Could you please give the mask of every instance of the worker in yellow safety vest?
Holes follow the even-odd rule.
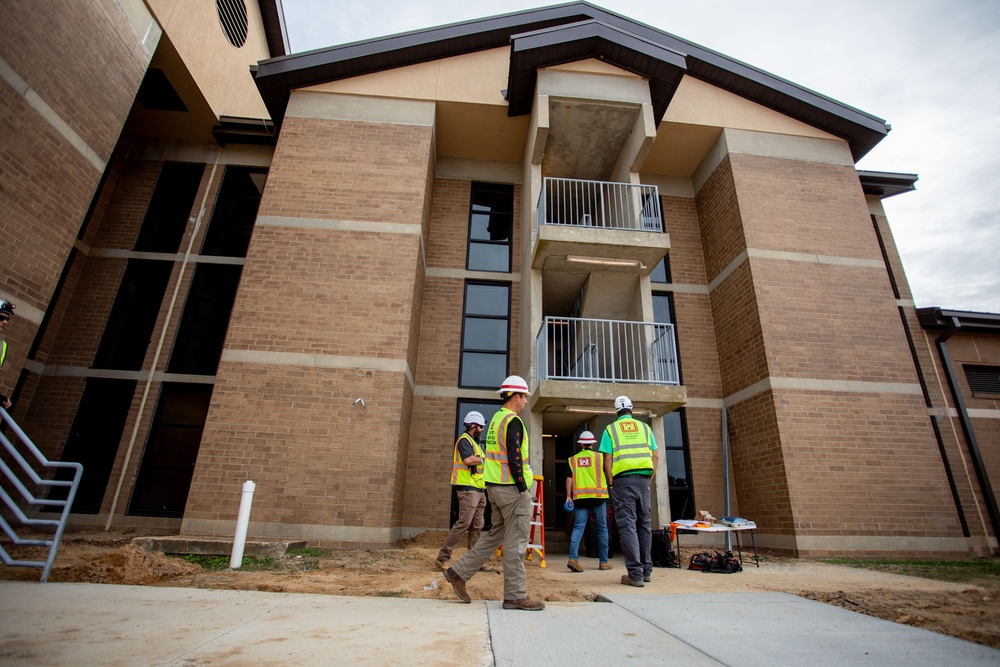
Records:
[[[534,478],[528,462],[529,452],[528,433],[519,415],[527,406],[530,392],[524,379],[518,376],[509,376],[503,382],[499,391],[502,406],[493,417],[487,430],[484,467],[483,474],[492,510],[492,529],[485,535],[451,567],[444,570],[444,575],[459,598],[468,603],[472,601],[466,589],[466,582],[477,573],[498,547],[503,546],[504,589],[503,609],[542,610],[546,605],[527,596],[526,574],[523,560],[528,546],[532,500],[529,492]]]
[[[605,429],[599,450],[604,455],[604,468],[611,485],[611,495],[614,505],[614,515],[628,572],[620,578],[623,585],[643,587],[645,582],[651,581],[652,567],[651,548],[652,542],[650,492],[651,481],[658,464],[657,444],[649,425],[632,418],[633,405],[628,396],[620,396],[614,401],[618,418]]]
[[[569,469],[566,481],[566,500],[565,509],[573,513],[574,523],[571,535],[567,567],[574,572],[582,572],[583,568],[578,561],[579,545],[589,518],[593,515],[597,534],[600,571],[613,569],[608,561],[609,543],[606,502],[609,496],[607,479],[603,464],[604,455],[593,451],[596,440],[592,432],[585,430],[579,436],[578,443],[582,450],[568,460]]]
[[[485,427],[484,415],[477,411],[469,411],[464,419],[465,430],[456,441],[453,450],[451,473],[451,483],[456,495],[458,506],[458,516],[438,554],[436,561],[439,568],[445,569],[450,567],[451,553],[460,541],[463,534],[467,534],[468,548],[472,549],[480,537],[483,526],[486,503],[485,484],[482,471],[483,467],[484,455],[478,441]]]
[[[0,299],[0,333],[4,330],[12,318],[15,305],[7,300]],[[0,341],[0,367],[2,367],[7,355],[8,347],[6,340]],[[5,395],[0,394],[0,407],[6,409],[10,409],[12,405],[11,399]]]

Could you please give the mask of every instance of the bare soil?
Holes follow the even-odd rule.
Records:
[[[957,582],[795,559],[761,551],[760,567],[756,567],[751,554],[744,552],[744,571],[727,575],[677,569],[655,569],[652,582],[642,589],[623,588],[618,581],[625,568],[620,557],[613,559],[611,572],[597,570],[597,559],[580,558],[585,572],[573,573],[566,568],[566,555],[549,553],[543,568],[536,553],[527,564],[529,595],[547,601],[594,601],[601,595],[771,591],[790,593],[884,619],[930,630],[1000,649],[1000,577],[986,575]],[[445,534],[442,530],[424,533],[395,548],[380,550],[330,550],[320,555],[292,555],[263,566],[271,569],[209,571],[182,558],[147,552],[131,543],[132,535],[98,532],[66,533],[48,580],[61,581],[250,590],[338,595],[449,599],[455,595],[434,563]],[[502,599],[502,567],[496,556],[467,584],[473,599]],[[0,579],[38,580],[39,569],[0,567]],[[14,549],[6,546],[16,558],[45,559],[43,549],[26,547]],[[683,563],[701,547],[682,549]]]

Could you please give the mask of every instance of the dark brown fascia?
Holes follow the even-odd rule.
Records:
[[[859,170],[858,175],[865,194],[878,196],[882,199],[915,190],[915,183],[919,178],[918,174]]]

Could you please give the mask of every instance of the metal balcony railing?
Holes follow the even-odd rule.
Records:
[[[673,325],[612,320],[547,317],[536,338],[536,355],[539,379],[679,385],[676,347]]]
[[[5,517],[0,513],[0,526],[14,545],[49,547],[46,561],[19,560],[11,557],[0,544],[0,559],[6,566],[42,567],[41,582],[47,581],[82,475],[83,467],[80,463],[66,462],[51,462],[45,457],[4,409],[0,408],[1,423],[5,422],[41,468],[58,469],[69,469],[71,480],[44,479],[36,472],[4,432],[0,432],[0,440],[9,455],[18,465],[36,489],[50,487],[68,489],[65,500],[37,498],[21,479],[21,475],[14,472],[1,455],[0,468],[8,481],[17,489],[23,500],[29,505],[47,507],[60,512],[58,519],[42,519],[29,517],[6,491],[0,486],[0,495],[7,508],[22,525],[32,529],[53,530],[52,539],[23,539],[13,530]]]
[[[557,178],[546,177],[543,181],[537,208],[537,225],[567,225],[653,232],[663,232],[662,214],[657,186]]]

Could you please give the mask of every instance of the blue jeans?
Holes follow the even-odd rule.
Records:
[[[607,525],[607,517],[606,504],[602,502],[599,506],[591,508],[574,508],[574,521],[569,550],[569,560],[578,560],[579,545],[585,529],[589,516],[593,513],[596,525],[600,563],[608,563],[609,537]]]

